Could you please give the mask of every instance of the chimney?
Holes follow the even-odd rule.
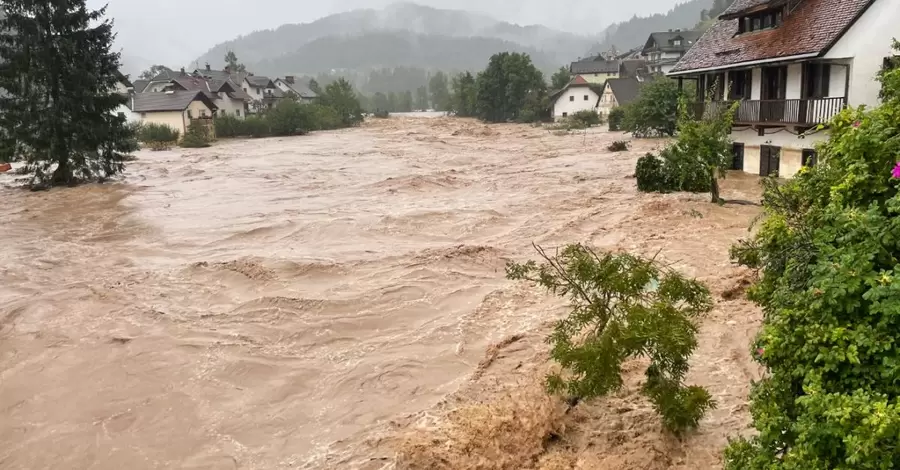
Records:
[[[212,70],[211,69],[210,64],[207,62],[206,61],[205,68],[208,71]]]
[[[285,76],[285,82],[286,82],[291,85],[293,85],[295,82],[295,77],[293,76]]]
[[[181,75],[185,75],[186,74],[185,69],[184,67],[181,67],[180,71]]]

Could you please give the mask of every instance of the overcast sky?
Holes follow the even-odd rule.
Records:
[[[118,35],[118,46],[124,48],[125,55],[138,60],[175,66],[185,65],[216,44],[256,30],[272,28],[288,23],[306,23],[334,13],[365,7],[380,8],[396,1],[392,0],[258,0],[88,0],[89,6],[96,8],[108,3],[108,16],[115,18]],[[459,9],[485,13],[498,19],[521,24],[541,24],[563,30],[585,33],[596,33],[612,22],[628,19],[635,14],[642,15],[665,11],[681,1],[677,0],[571,0],[558,1],[537,0],[416,0],[415,3],[437,7]]]

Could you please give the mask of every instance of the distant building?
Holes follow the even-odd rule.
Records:
[[[311,102],[318,96],[307,85],[297,82],[294,76],[286,76],[283,78],[277,78],[274,82],[279,89],[286,94],[291,93],[295,94],[301,102]]]
[[[697,41],[703,33],[695,31],[670,30],[666,32],[656,32],[651,34],[640,53],[648,60],[647,66],[650,74],[664,74],[670,72],[675,65]]]
[[[608,79],[613,78],[618,78],[620,73],[620,61],[613,59],[608,59],[601,55],[590,59],[581,60],[571,63],[570,68],[570,73],[574,76],[581,76],[582,79],[590,83],[601,85]]]
[[[600,100],[599,101],[598,112],[606,116],[609,116],[611,110],[617,107],[628,105],[636,99],[640,91],[641,83],[637,78],[631,77],[612,79],[607,81],[602,91]]]
[[[561,120],[573,115],[577,112],[587,110],[596,112],[600,101],[600,97],[603,89],[603,85],[590,82],[580,75],[576,75],[564,88],[556,92],[550,97],[554,107],[552,111],[554,120]]]
[[[182,137],[193,120],[202,119],[212,119],[218,109],[212,99],[205,93],[201,91],[192,91],[180,90],[178,91],[136,93],[131,95],[128,106],[134,117],[142,122],[166,125],[180,132]]]

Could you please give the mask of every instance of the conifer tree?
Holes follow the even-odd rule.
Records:
[[[115,114],[115,110],[126,101],[126,97],[118,93],[116,87],[122,78],[119,71],[119,54],[111,51],[114,35],[112,22],[104,17],[105,9],[89,10],[83,0],[0,0],[0,91],[0,140],[0,160],[25,160],[33,188],[44,188],[55,185],[71,185],[79,182],[102,180],[123,171],[126,155],[136,149],[136,141],[123,116]]]

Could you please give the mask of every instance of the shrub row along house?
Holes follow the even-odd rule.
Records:
[[[190,73],[184,71],[164,71],[149,80],[136,80],[132,85],[124,77],[118,91],[127,95],[128,101],[125,107],[119,109],[120,113],[125,114],[130,122],[142,122],[168,125],[183,135],[192,123],[209,124],[216,116],[230,116],[240,118],[267,110],[280,100],[293,93],[300,102],[311,102],[317,95],[307,87],[295,82],[294,76],[274,80],[244,72],[233,72],[229,70],[212,70],[208,64],[204,69],[198,69]]]
[[[816,160],[815,144],[828,139],[828,130],[819,126],[826,124],[847,106],[875,106],[879,104],[880,84],[874,79],[892,57],[892,41],[897,35],[897,26],[900,22],[900,3],[896,0],[736,0],[673,68],[668,75],[681,81],[694,79],[698,85],[698,114],[739,101],[731,136],[734,142],[734,168],[767,176],[775,172],[782,177],[790,177],[805,165],[814,165]]]

